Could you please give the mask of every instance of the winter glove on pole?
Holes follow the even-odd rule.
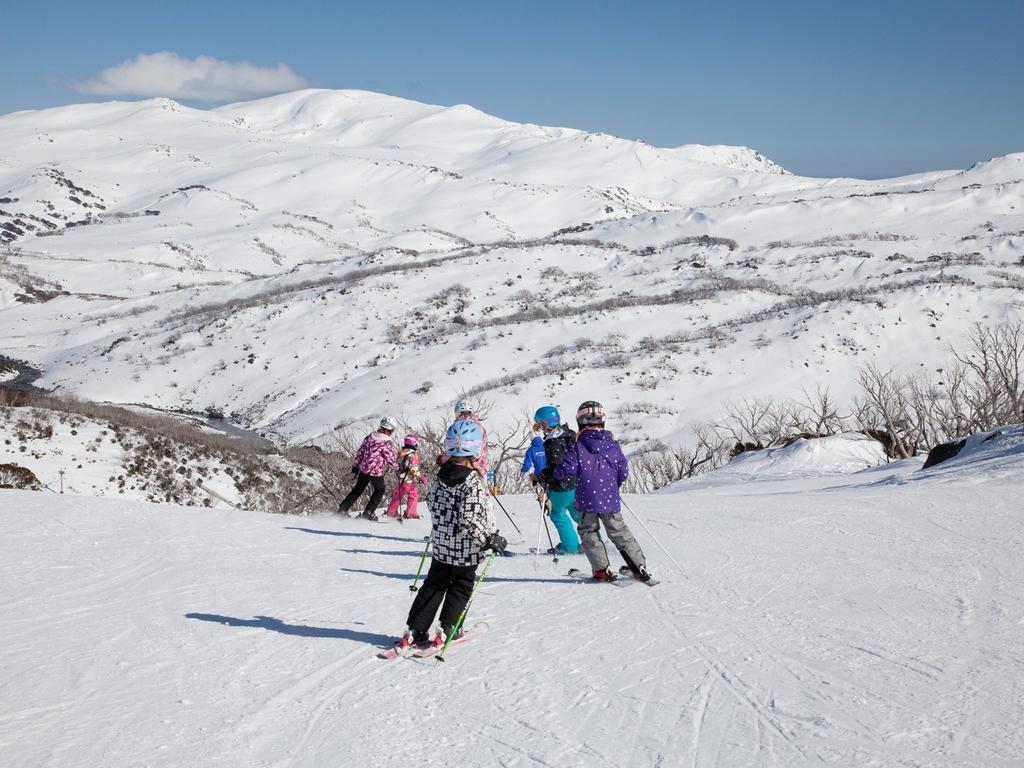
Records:
[[[507,540],[496,531],[496,532],[489,536],[485,544],[485,549],[490,549],[499,554],[503,554],[507,547]]]
[[[418,588],[417,584],[421,575],[426,556],[431,544],[432,538],[432,532],[426,539],[426,543],[418,568],[413,584],[409,588],[411,592],[416,592]]]
[[[492,551],[486,563],[471,592],[466,606],[463,610],[447,637],[441,651],[436,658],[439,663],[444,661],[444,654],[451,641],[457,634],[462,625],[464,618],[472,604],[475,595],[498,551]]]

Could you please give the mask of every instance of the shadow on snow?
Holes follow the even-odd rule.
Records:
[[[423,548],[415,550],[382,550],[360,549],[339,549],[336,551],[347,554],[363,554],[393,556],[399,556],[422,557],[423,553]]]
[[[314,529],[302,527],[286,526],[285,529],[299,531],[318,535],[348,537],[379,539],[391,541],[397,541],[423,544],[427,537],[406,537],[347,531],[337,531]]]
[[[339,628],[329,628],[304,625],[288,624],[277,618],[266,616],[257,616],[252,619],[247,619],[204,613],[187,613],[184,618],[204,621],[236,627],[258,628],[293,636],[319,638],[351,640],[379,646],[393,642],[394,637],[355,630]]]
[[[489,574],[485,579],[485,583],[529,583],[552,584],[572,584],[579,583],[573,578],[524,578],[493,576]],[[393,573],[364,569],[347,568],[343,567],[338,570],[350,573],[366,574],[390,579],[412,581],[416,575],[412,573]]]

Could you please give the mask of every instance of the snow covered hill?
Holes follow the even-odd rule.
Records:
[[[487,621],[490,631],[451,651],[445,665],[373,657],[403,626],[428,520],[399,524],[196,509],[16,491],[0,491],[0,637],[0,752],[10,768],[91,768],[95,766],[477,766],[802,766],[972,768],[1017,766],[1024,751],[1024,602],[1022,598],[1024,527],[1019,510],[1022,435],[1020,426],[931,471],[903,462],[847,475],[795,475],[785,466],[765,470],[758,481],[681,483],[674,494],[627,499],[685,571],[679,574],[645,531],[635,528],[660,586],[579,584],[562,575],[575,559],[550,560],[524,554],[537,529],[536,505],[523,496],[503,499],[525,532],[510,545],[517,556],[496,561],[472,608],[470,622]],[[820,467],[849,452],[849,446],[818,444]]]
[[[882,181],[798,178],[748,148],[685,146],[667,150],[591,132],[509,123],[466,106],[443,108],[365,92],[312,90],[203,111],[164,100],[80,105],[0,116],[0,307],[0,353],[43,370],[39,385],[65,387],[91,399],[197,411],[214,408],[287,444],[315,439],[339,423],[353,423],[389,411],[414,421],[446,413],[457,394],[469,390],[495,402],[491,419],[498,427],[549,400],[570,408],[586,398],[599,397],[617,413],[616,431],[625,441],[678,440],[695,420],[716,417],[730,398],[792,394],[825,382],[840,401],[853,390],[853,372],[867,360],[934,372],[975,321],[993,322],[1024,317],[1024,153],[997,158],[964,171],[941,171]]]
[[[57,494],[59,487],[74,495],[117,496],[127,499],[211,507],[239,507],[250,510],[301,513],[308,507],[298,502],[313,493],[311,470],[272,451],[258,449],[244,441],[234,440],[206,427],[197,419],[171,418],[124,412],[129,418],[119,418],[114,408],[93,416],[76,412],[74,408],[59,410],[49,407],[0,407],[0,466],[15,466],[32,473],[44,489]]]

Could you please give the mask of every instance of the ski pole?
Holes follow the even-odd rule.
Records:
[[[628,505],[625,500],[621,500],[622,505],[639,523],[666,555],[681,573],[686,577],[686,573],[682,568],[643,521]]]
[[[517,525],[498,497],[494,492],[493,488],[490,489],[491,494],[502,510],[508,518],[517,532],[522,536],[522,532]]]
[[[541,507],[542,519],[545,531],[546,531],[553,557],[553,562],[557,564],[559,559],[555,550],[548,520],[547,508],[547,504],[541,501],[540,495],[537,497]]]
[[[441,662],[445,661],[444,654],[450,642],[456,635],[461,626],[476,593],[497,553],[497,551],[493,550],[486,563],[471,592],[466,606],[461,613],[451,631],[447,637],[441,651],[437,657],[437,661]]]
[[[431,544],[432,538],[432,532],[426,539],[426,543],[413,584],[409,588],[411,592],[416,592],[418,588],[416,585],[421,575],[426,556]]]
[[[536,568],[537,558],[539,554],[542,541],[542,535],[544,527],[544,512],[543,507],[541,507],[542,515],[538,525],[538,529],[537,542],[535,550],[535,559],[534,564]],[[537,490],[537,499],[539,504],[541,504],[541,491]]]
[[[407,468],[399,480],[398,488],[395,490],[399,495],[399,499],[401,499],[401,487],[403,486],[408,475],[409,469]],[[396,515],[399,522],[403,522],[403,518],[399,512],[398,508],[396,508]],[[408,496],[406,502],[406,516],[408,516]]]

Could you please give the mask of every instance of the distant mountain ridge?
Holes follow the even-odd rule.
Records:
[[[0,116],[0,321],[10,330],[0,353],[42,369],[41,385],[66,387],[94,399],[188,409],[216,408],[287,443],[314,439],[332,427],[391,411],[415,420],[445,412],[459,391],[474,391],[495,402],[494,421],[504,423],[551,399],[570,409],[592,396],[618,406],[618,431],[626,440],[677,439],[694,420],[714,417],[731,397],[793,393],[822,382],[847,395],[853,373],[865,360],[934,370],[973,322],[1021,318],[1024,283],[1024,153],[996,158],[962,171],[939,171],[880,181],[802,178],[746,147],[688,145],[667,149],[596,133],[507,122],[464,105],[442,108],[368,92],[308,90],[201,111],[165,99],[80,105]]]

